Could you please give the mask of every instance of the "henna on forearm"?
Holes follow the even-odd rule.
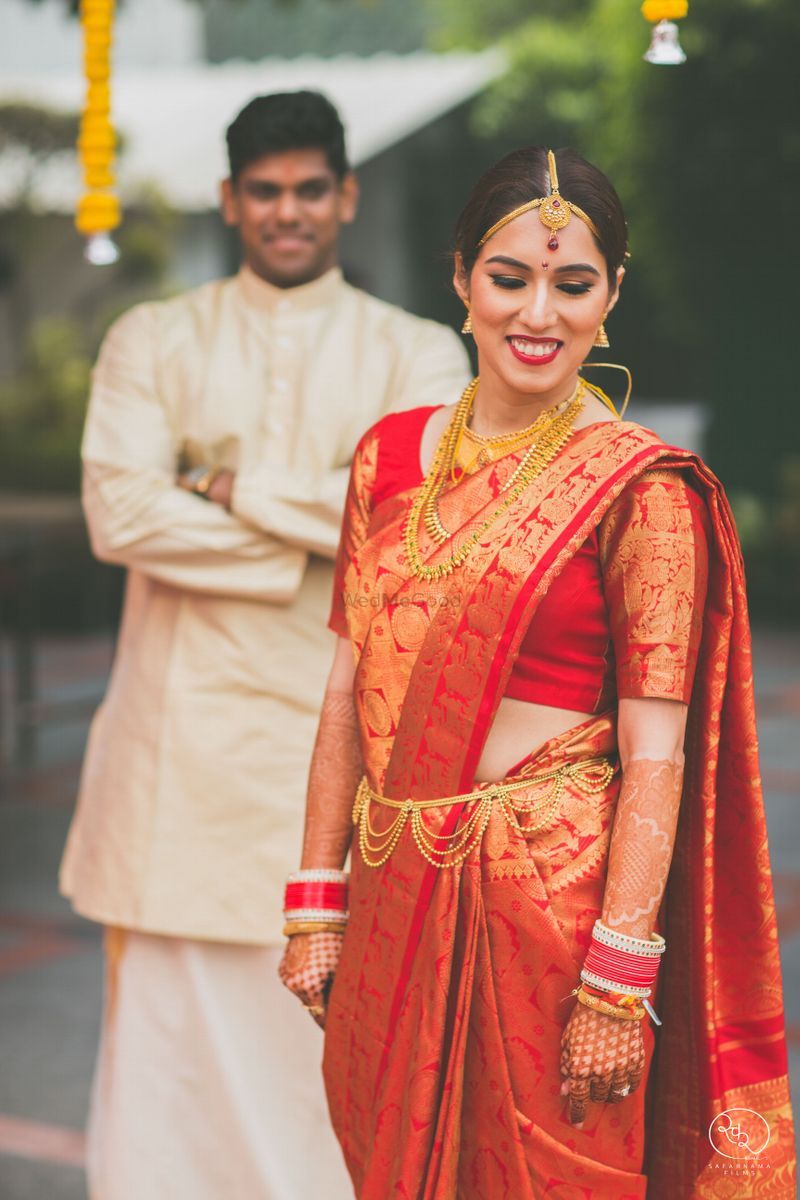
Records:
[[[648,938],[653,931],[666,884],[673,852],[682,789],[683,763],[669,759],[656,760],[630,759],[624,767],[620,794],[611,837],[607,880],[601,921],[610,928],[638,938]]]
[[[343,868],[352,838],[352,808],[355,795],[363,770],[355,703],[351,692],[328,690],[325,695],[309,773],[302,868]]]

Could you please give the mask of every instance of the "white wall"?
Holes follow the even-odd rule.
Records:
[[[118,7],[115,22],[114,60],[116,65],[130,67],[179,66],[204,60],[203,7],[191,0],[123,0]],[[69,14],[65,0],[43,0],[39,3],[30,3],[25,0],[0,0],[0,72],[43,72],[71,70],[80,66],[80,31],[77,19]]]

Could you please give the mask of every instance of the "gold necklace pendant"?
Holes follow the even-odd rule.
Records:
[[[436,502],[453,470],[454,463],[478,385],[477,377],[465,390],[447,428],[440,439],[431,467],[414,499],[403,530],[404,547],[411,572],[415,577],[429,580],[445,578],[469,558],[480,538],[536,477],[550,464],[572,435],[576,419],[583,408],[584,383],[581,379],[567,404],[540,416],[536,421],[542,421],[540,436],[531,442],[517,466],[500,490],[504,498],[491,515],[448,557],[431,567],[423,563],[418,536],[420,517],[433,543],[440,545],[453,536],[441,523]]]
[[[457,476],[454,469],[465,433],[469,432],[467,423],[471,414],[479,381],[477,376],[465,390],[451,419],[451,425],[442,437],[430,472],[423,485],[427,490],[422,512],[426,530],[433,541],[441,545],[453,535],[442,523],[438,510],[438,501],[448,476],[453,484],[457,484],[465,472]],[[526,455],[546,440],[549,433],[560,427],[559,421],[588,387],[580,378],[573,393],[567,400],[540,414],[532,424],[518,434],[525,435],[523,442],[531,438]],[[514,486],[527,461],[525,456],[500,490],[504,491]],[[439,450],[442,453],[441,475],[438,460]],[[484,447],[491,456],[491,444],[485,444]],[[512,447],[506,444],[504,453],[510,453]],[[503,438],[516,437],[515,435],[502,435]]]
[[[569,398],[539,414],[534,421],[523,429],[505,434],[489,435],[480,434],[467,424],[463,431],[463,436],[467,439],[490,451],[506,452],[508,448],[523,444],[537,435],[543,427],[567,408],[577,394],[579,388],[576,384],[576,388]],[[467,420],[472,416],[472,407],[474,407],[474,397]]]

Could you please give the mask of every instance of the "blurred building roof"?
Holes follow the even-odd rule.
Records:
[[[219,181],[227,172],[224,145],[224,128],[243,105],[256,94],[311,87],[326,93],[338,107],[347,129],[350,155],[355,165],[367,161],[477,94],[504,69],[504,56],[495,49],[476,54],[419,52],[406,55],[380,54],[364,58],[348,55],[325,59],[308,56],[287,60],[270,58],[257,62],[196,63],[172,68],[118,70],[113,81],[113,116],[125,142],[118,173],[123,197],[129,199],[147,185],[153,185],[169,204],[184,211],[204,211],[217,206]],[[45,107],[74,111],[81,109],[83,83],[77,70],[71,74],[4,73],[0,85],[0,103],[22,100]],[[76,161],[65,156],[39,171],[33,199],[38,208],[66,212],[73,207],[80,188]],[[15,161],[7,155],[0,185],[0,205],[16,193]]]
[[[291,0],[206,0],[198,7],[202,16],[205,52],[203,57],[216,62],[237,59],[259,60],[268,56],[291,58],[309,53],[328,58],[346,52],[363,56],[381,52],[407,53],[431,47],[442,24],[442,5],[428,0]]]

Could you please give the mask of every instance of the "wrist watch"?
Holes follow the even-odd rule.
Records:
[[[186,471],[184,477],[190,485],[193,492],[203,498],[208,500],[208,493],[211,487],[222,471],[220,467],[200,465]]]

